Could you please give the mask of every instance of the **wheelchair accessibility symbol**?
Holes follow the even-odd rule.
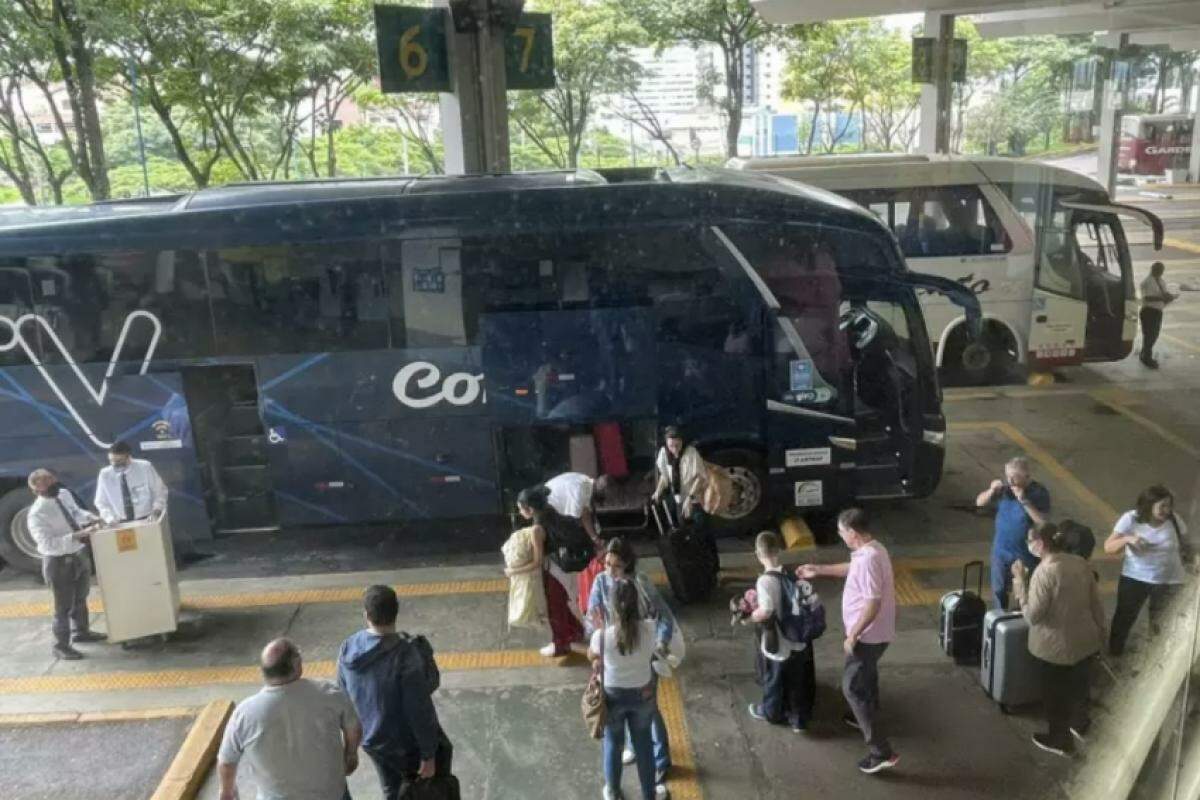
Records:
[[[284,444],[287,442],[285,427],[280,426],[278,427],[270,427],[267,434],[268,442],[273,445]]]

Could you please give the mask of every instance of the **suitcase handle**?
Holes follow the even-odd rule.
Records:
[[[969,570],[973,567],[977,568],[977,582],[978,588],[977,590],[978,596],[982,597],[983,593],[983,562],[980,560],[973,560],[964,565],[963,570],[962,591],[965,593],[967,589]]]

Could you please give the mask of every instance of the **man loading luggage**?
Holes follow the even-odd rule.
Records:
[[[568,472],[559,475],[545,482],[546,488],[550,490],[548,501],[561,515],[578,519],[591,540],[599,547],[601,543],[595,516],[595,502],[603,500],[607,482],[604,476],[594,479],[582,473]]]
[[[996,608],[1007,609],[1014,562],[1021,561],[1030,571],[1037,565],[1038,559],[1030,553],[1026,543],[1027,532],[1033,527],[1047,522],[1051,507],[1050,495],[1045,486],[1032,479],[1028,461],[1021,456],[1008,461],[1004,468],[1005,480],[996,479],[976,497],[976,506],[981,509],[996,503],[995,530],[991,558],[991,578]]]

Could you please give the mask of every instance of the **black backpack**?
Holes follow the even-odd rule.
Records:
[[[403,632],[399,632],[399,637],[401,641],[415,648],[420,656],[423,664],[426,681],[431,694],[440,687],[440,671],[435,658],[433,649],[427,638],[422,635],[413,635]]]

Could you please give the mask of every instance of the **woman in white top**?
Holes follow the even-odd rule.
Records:
[[[665,786],[655,786],[655,768],[652,750],[651,725],[657,709],[651,662],[656,647],[656,630],[654,621],[643,618],[637,589],[632,582],[622,579],[615,583],[611,600],[614,616],[612,623],[593,633],[588,654],[601,671],[606,703],[606,718],[603,743],[604,800],[617,800],[621,795],[622,754],[627,725],[632,743],[643,800],[668,797]]]
[[[1129,633],[1147,599],[1152,632],[1157,633],[1159,620],[1171,597],[1185,579],[1184,551],[1189,549],[1186,538],[1187,528],[1173,511],[1173,495],[1164,486],[1154,485],[1144,490],[1139,497],[1135,509],[1122,514],[1104,545],[1105,552],[1111,554],[1124,551],[1124,561],[1118,587],[1117,604],[1111,628],[1109,651],[1114,657],[1123,654]]]

